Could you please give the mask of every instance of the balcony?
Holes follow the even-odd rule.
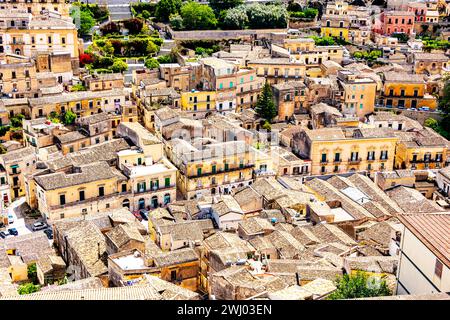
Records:
[[[342,159],[334,159],[333,162],[334,164],[338,164],[342,162]]]
[[[241,167],[239,166],[237,167],[229,168],[226,170],[217,170],[214,172],[209,172],[201,173],[199,176],[198,174],[192,175],[188,175],[189,178],[196,178],[209,176],[213,175],[220,174],[237,171],[253,168],[254,168],[255,165],[253,164],[249,164]],[[181,170],[179,171],[184,174],[186,173]]]
[[[348,163],[351,165],[355,165],[360,163],[362,159],[360,158],[354,159],[356,158],[350,158],[349,160],[348,158]]]
[[[100,196],[95,196],[91,198],[83,200],[79,200],[67,203],[63,205],[52,205],[48,207],[52,210],[62,209],[79,205],[88,205],[89,203],[104,200],[106,200],[117,196],[128,195],[132,193],[128,191],[129,192],[117,192],[107,195],[99,197]]]
[[[320,162],[320,164],[328,164],[328,160],[324,159],[326,160],[322,159]]]
[[[156,192],[165,190],[175,188],[175,184],[172,184],[168,186],[160,186],[146,189],[136,190],[135,189],[134,194],[141,194],[145,193]]]

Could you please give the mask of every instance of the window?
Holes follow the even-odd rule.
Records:
[[[219,89],[223,89],[223,83],[220,83],[219,85]]]
[[[61,205],[65,205],[66,201],[65,196],[65,194],[61,194],[60,196],[59,194],[60,204]]]
[[[127,185],[126,184],[122,184],[121,187],[121,192],[126,192],[127,190]]]
[[[340,160],[340,153],[335,153],[335,157],[334,161],[337,162],[341,161]]]
[[[176,270],[172,270],[171,273],[171,281],[175,281],[176,279],[176,274],[177,274]]]
[[[79,201],[84,201],[85,199],[85,192],[84,190],[80,190],[79,193]]]
[[[216,172],[216,165],[212,165],[212,173],[215,174]]]
[[[166,178],[165,179],[165,187],[170,187],[170,177]]]
[[[229,169],[229,164],[228,163],[224,163],[225,171],[228,171]]]
[[[61,42],[62,40],[62,44],[65,44],[66,42],[65,37],[62,37]]]
[[[386,150],[382,151],[381,150],[381,155],[380,159],[383,160],[387,160],[388,156],[388,151]]]
[[[99,198],[100,197],[104,196],[104,186],[100,186],[98,189]]]
[[[443,270],[443,263],[437,259],[436,260],[435,266],[435,270],[434,272],[436,276],[440,279],[441,279]]]
[[[197,168],[197,174],[199,177],[202,173],[202,168]]]
[[[327,157],[326,153],[322,153],[321,158],[321,162],[327,162]]]
[[[358,159],[358,152],[351,152],[351,161],[357,161]]]

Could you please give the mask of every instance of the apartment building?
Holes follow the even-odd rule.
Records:
[[[27,147],[14,150],[0,156],[0,171],[6,173],[6,177],[9,185],[10,186],[11,200],[14,200],[20,197],[25,195],[26,190],[24,182],[24,176],[27,174],[32,173],[35,166],[36,160],[36,156],[35,151],[33,147]]]
[[[191,71],[189,67],[183,66],[177,63],[170,63],[166,64],[160,64],[160,74],[162,79],[166,81],[166,87],[172,87],[178,91],[188,91],[191,89],[190,85],[190,81]]]
[[[178,139],[172,139],[167,150],[169,159],[173,162],[178,169],[177,178],[177,185],[178,189],[186,199],[192,199],[204,195],[229,194],[232,189],[242,186],[251,184],[253,180],[253,169],[255,165],[254,154],[254,149],[244,141],[238,141],[218,142],[207,138],[208,144],[201,141],[192,144],[184,140]]]
[[[285,39],[283,42],[283,47],[290,53],[290,57],[294,58],[299,61],[304,63],[307,69],[318,68],[322,62],[330,60],[335,62],[341,65],[343,58],[343,47],[337,45],[327,46],[317,46],[314,40],[310,38],[294,38],[290,39]]]
[[[287,81],[289,82],[280,83],[272,85],[273,98],[277,109],[277,119],[280,121],[285,121],[291,118],[294,114],[299,113],[305,113],[307,109],[308,105],[307,100],[307,89],[305,84],[301,81]]]
[[[382,26],[382,30],[383,34],[388,35],[395,33],[404,33],[408,35],[414,34],[414,30],[415,16],[414,12],[408,11],[384,11],[381,16]]]
[[[267,58],[253,59],[247,62],[247,66],[255,70],[257,76],[265,78],[270,84],[274,84],[288,80],[298,80],[304,77],[306,73],[306,67],[304,62],[297,61],[293,59],[285,57],[274,57],[272,58]]]
[[[378,171],[388,170],[392,170],[394,163],[395,149],[398,138],[394,136],[390,129],[378,128],[371,129],[365,128],[323,128],[312,130],[305,129],[293,135],[293,152],[297,154],[303,159],[309,159],[311,162],[311,175],[318,175],[356,171],[367,171],[371,173]]]
[[[429,169],[436,169],[443,168],[447,160],[449,141],[430,128],[425,127],[422,129],[415,129],[407,131],[395,131],[394,133],[399,139],[397,145],[395,157],[395,168],[402,169],[418,170]]]
[[[401,295],[408,294],[426,294],[444,292],[450,292],[450,255],[448,243],[450,226],[450,216],[447,212],[437,214],[422,214],[400,215],[399,219],[403,226],[401,234],[399,263],[397,273],[397,287],[396,292]]]
[[[340,100],[341,111],[345,115],[362,119],[367,115],[374,112],[377,87],[377,83],[372,79],[360,74],[357,72],[349,70],[340,70],[337,74],[337,78],[341,93]]]
[[[403,72],[388,71],[383,73],[384,83],[383,91],[380,99],[379,104],[383,106],[398,108],[413,108],[428,107],[433,110],[437,108],[437,101],[435,97],[427,93],[426,92],[426,83],[422,75],[414,74],[410,74]]]
[[[263,85],[264,79],[257,76],[257,70],[240,68],[239,65],[231,63],[222,59],[213,57],[209,58],[204,58],[200,60],[202,67],[202,71],[201,82],[205,91],[216,91],[216,111],[224,114],[233,111],[245,109],[256,105],[258,95]]]
[[[124,207],[134,210],[155,208],[166,205],[176,198],[176,169],[163,155],[163,149],[162,142],[155,137],[138,123],[128,122],[119,124],[118,135],[127,137],[132,145],[128,145],[122,140],[112,140],[69,154],[63,168],[52,161],[48,161],[46,165],[47,169],[36,174],[33,181],[35,189],[29,187],[29,192],[35,193],[37,201],[37,208],[42,212],[46,219],[51,221],[71,217],[77,217]],[[103,154],[98,157],[98,152]]]
[[[29,13],[35,16],[39,16],[45,11],[52,11],[68,18],[69,12],[70,4],[63,0],[3,0],[0,4],[0,10],[9,10],[7,11],[17,10]]]
[[[412,57],[412,62],[414,66],[414,71],[416,74],[437,75],[443,75],[450,71],[450,57],[443,53],[435,52],[437,53],[415,52]]]
[[[15,11],[10,11],[2,10],[0,14],[0,55],[5,54],[13,54],[31,57],[35,55],[39,52],[47,52],[55,54],[64,53],[69,53],[73,69],[77,71],[79,63],[78,59],[79,55],[77,32],[76,27],[70,17],[65,17],[48,13],[35,16],[30,13]]]
[[[205,117],[207,113],[212,112],[212,110],[215,110],[216,102],[216,91],[199,91],[193,90],[188,92],[181,92],[181,110],[194,119],[200,119]]]
[[[70,109],[80,117],[87,116],[102,112],[115,112],[118,108],[125,103],[125,93],[123,89],[112,89],[114,90],[94,91],[65,92],[59,95],[35,98],[29,99],[30,115],[32,119],[39,117],[43,117],[47,116],[52,112],[63,113]]]

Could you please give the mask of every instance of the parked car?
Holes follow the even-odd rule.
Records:
[[[413,111],[417,111],[417,109],[413,107],[411,108],[410,108],[407,110]]]
[[[145,210],[141,209],[140,211],[139,209],[139,213],[143,220],[148,221],[148,212]]]
[[[53,238],[53,230],[51,228],[47,228],[49,229],[46,229],[43,231],[47,236],[49,240],[52,240]]]
[[[424,111],[430,111],[430,108],[428,107],[422,107],[420,108],[419,109],[419,110]]]
[[[4,239],[9,235],[5,233],[6,232],[1,231],[0,234],[0,238]]]
[[[37,231],[46,229],[47,228],[47,224],[42,222],[37,222],[33,224],[32,229],[33,231]]]
[[[18,236],[18,232],[16,228],[11,228],[9,229],[8,230],[9,234],[11,235]]]
[[[143,219],[139,212],[135,211],[134,213],[133,211],[133,215],[140,221],[144,220]]]

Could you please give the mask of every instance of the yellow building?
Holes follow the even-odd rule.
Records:
[[[339,38],[348,41],[349,39],[349,27],[350,25],[349,18],[345,16],[323,15],[322,18],[321,36],[325,36]]]
[[[277,119],[280,121],[285,121],[292,117],[296,113],[301,113],[305,111],[308,106],[306,99],[307,95],[307,89],[305,85],[302,81],[289,81],[287,82],[279,83],[272,86],[273,96],[274,101],[277,108]]]
[[[374,112],[376,96],[376,89],[377,85],[375,81],[370,78],[361,76],[354,72],[347,70],[339,70],[337,76],[339,85],[342,93],[341,96],[341,109],[343,114],[362,119],[367,115]]]
[[[45,10],[54,12],[62,15],[68,17],[69,13],[70,4],[64,0],[9,0],[3,0],[0,5],[0,10],[13,10],[17,9],[37,16],[41,14],[41,12]]]
[[[381,96],[380,104],[387,107],[402,108],[414,108],[427,107],[433,110],[437,108],[437,101],[435,97],[427,93],[426,92],[426,84],[422,75],[397,72],[384,72],[384,85],[382,97]]]
[[[118,108],[125,103],[125,93],[123,89],[112,89],[114,90],[94,91],[82,91],[65,93],[58,95],[35,98],[29,99],[29,105],[31,109],[30,117],[33,119],[39,117],[44,117],[49,116],[51,112],[63,113],[70,109],[80,117],[91,115],[102,112],[115,112]]]
[[[395,158],[395,169],[410,169],[414,170],[433,169],[438,169],[444,167],[446,162],[448,149],[448,141],[430,128],[425,127],[421,130],[399,131],[394,132],[399,139],[397,146]]]
[[[122,122],[117,129],[117,136],[122,137],[127,137],[133,147],[114,147],[113,142],[121,142],[117,140],[108,142],[76,152],[70,154],[61,168],[49,161],[50,173],[46,172],[37,173],[34,177],[34,184],[29,183],[29,192],[35,192],[37,200],[37,207],[49,221],[70,217],[77,217],[124,207],[134,210],[155,208],[166,205],[176,199],[176,168],[163,156],[163,143],[154,136],[138,123],[132,122]],[[105,153],[100,156],[101,149]]]
[[[311,159],[311,175],[319,175],[335,173],[342,173],[356,171],[367,171],[371,173],[379,171],[389,170],[393,170],[396,143],[398,139],[391,130],[382,128],[362,128],[358,129],[352,128],[345,129],[341,128],[320,128],[322,129],[310,130],[306,129],[295,134],[293,138],[293,152],[297,154],[303,159]]]
[[[191,90],[193,91],[181,93],[181,110],[186,112],[189,116],[195,119],[204,118],[207,113],[215,110],[216,100],[216,91],[197,91]]]
[[[18,57],[14,59],[7,59],[6,63],[0,64],[0,91],[4,94],[9,94],[13,98],[32,97],[36,95],[39,87],[36,75],[36,67],[34,61],[25,57]]]
[[[24,175],[31,173],[34,167],[36,162],[36,158],[35,149],[29,146],[24,148],[14,150],[0,156],[0,171],[5,172],[7,177],[10,188],[12,199],[13,200],[25,195],[26,191],[24,180]]]
[[[69,53],[71,60],[73,69],[77,71],[79,63],[79,51],[76,25],[72,21],[72,17],[57,16],[48,13],[37,15],[16,10],[10,11],[4,10],[0,10],[0,37],[2,40],[0,47],[0,53],[23,55],[29,57],[33,56],[40,52],[46,52],[56,54]]]
[[[283,47],[289,52],[290,56],[294,58],[298,61],[304,63],[307,69],[315,68],[319,68],[322,62],[330,60],[335,62],[341,65],[343,58],[343,47],[337,45],[327,46],[316,46],[315,41],[311,38],[294,38],[292,39],[285,39],[283,43]]]
[[[83,82],[86,88],[91,91],[104,90],[109,90],[117,88],[119,89],[124,87],[124,78],[123,74],[119,73],[104,73],[106,74],[101,74],[89,75],[83,78]]]
[[[286,79],[291,80],[297,80],[305,76],[306,70],[305,63],[297,61],[293,61],[288,58],[264,58],[251,60],[247,63],[247,66],[256,70],[256,74],[257,76],[266,78],[267,81],[272,84],[286,81]]]
[[[215,142],[208,139],[211,143],[196,147],[188,142],[180,139],[172,139],[167,150],[169,158],[179,170],[177,174],[177,183],[178,189],[186,199],[192,199],[202,195],[229,194],[235,188],[240,186],[249,185],[252,181],[253,169],[255,165],[254,154],[254,149],[244,141]]]

